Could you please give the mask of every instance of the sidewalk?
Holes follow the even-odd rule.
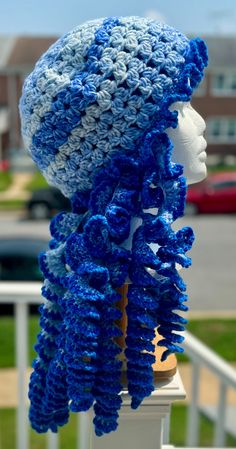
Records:
[[[4,192],[0,192],[0,201],[17,199],[24,200],[28,199],[30,195],[30,192],[26,191],[25,188],[32,178],[32,173],[14,173],[13,177],[13,181],[9,188],[5,191]]]
[[[17,406],[17,376],[16,369],[12,368],[0,369],[0,408],[12,408]],[[213,405],[217,404],[218,384],[217,378],[211,372],[204,368],[201,371],[201,372],[199,403],[208,405]],[[178,363],[178,368],[187,394],[186,401],[180,401],[187,405],[191,399],[191,365],[188,363]],[[228,395],[228,404],[236,406],[236,392],[229,388]],[[27,386],[30,373],[30,368],[27,373],[27,378],[26,380]],[[231,365],[236,369],[236,363]]]

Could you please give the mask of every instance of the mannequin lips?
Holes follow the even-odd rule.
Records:
[[[199,136],[201,141],[200,146],[200,148],[198,154],[200,154],[204,152],[205,152],[207,145],[207,143],[204,137],[203,136]]]
[[[205,151],[202,151],[199,156],[199,159],[201,162],[205,162],[207,158],[207,155]]]

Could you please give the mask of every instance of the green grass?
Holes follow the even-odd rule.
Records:
[[[236,165],[226,165],[220,164],[218,165],[212,166],[208,166],[207,169],[208,172],[211,173],[218,173],[228,171],[228,172],[235,171],[236,171]]]
[[[0,368],[12,367],[15,366],[15,329],[13,317],[8,316],[4,317],[0,317],[0,347],[5,349],[0,351]],[[29,340],[28,349],[28,355],[29,365],[31,365],[36,353],[35,352],[33,347],[36,342],[36,337],[39,330],[38,316],[31,316],[28,322],[28,336]]]
[[[0,449],[15,449],[16,433],[16,409],[0,409]],[[71,449],[76,448],[76,421],[77,419],[76,414],[72,413],[70,418],[70,422],[64,427],[60,431],[60,449]],[[41,449],[46,447],[46,434],[37,434],[34,430],[30,429],[29,435],[30,449]]]
[[[43,188],[48,187],[48,185],[45,179],[41,173],[37,171],[33,174],[33,176],[31,180],[27,185],[26,188],[26,190],[31,191],[37,190]]]
[[[188,330],[214,350],[228,362],[236,362],[236,354],[235,350],[236,344],[236,319],[210,319],[208,320],[192,320],[188,325]],[[0,317],[0,347],[5,349],[0,352],[0,368],[7,367],[11,367],[15,365],[14,344],[15,335],[14,334],[14,323],[13,318],[8,316],[9,317]],[[30,365],[35,355],[33,347],[36,341],[36,337],[39,330],[38,317],[32,315],[28,321],[29,349],[29,363]],[[188,358],[184,355],[178,355],[178,360],[181,362],[186,362]]]
[[[16,413],[15,409],[0,409],[0,447],[6,449],[15,449],[16,430]],[[178,446],[184,446],[185,444],[186,427],[187,419],[187,407],[184,405],[175,404],[172,408],[171,420],[170,439],[171,444]],[[76,414],[72,413],[68,424],[59,431],[60,439],[60,449],[76,449],[76,424],[77,418]],[[209,420],[202,416],[200,417],[200,442],[199,446],[211,447],[213,443],[213,425]],[[29,437],[30,439],[30,449],[41,449],[46,446],[46,436],[43,434],[38,434],[31,429]],[[226,443],[226,447],[236,447],[236,439],[228,435],[227,434]]]
[[[25,200],[15,199],[13,200],[1,200],[0,203],[0,211],[18,210],[23,208],[25,204]]]
[[[202,320],[191,320],[187,326],[187,330],[188,330],[207,345],[209,347],[216,352],[228,362],[236,362],[236,319],[210,319],[208,320],[204,319]],[[180,362],[183,362],[187,361],[187,356],[179,354],[177,357]]]
[[[170,439],[170,443],[176,446],[185,446],[185,440],[187,421],[187,408],[185,405],[173,404],[171,414]],[[213,446],[214,430],[213,424],[206,417],[201,415],[200,418],[200,430],[199,447],[209,447]],[[229,435],[227,435],[226,440],[226,447],[236,447],[236,439]]]
[[[12,174],[9,172],[0,172],[0,192],[3,191],[4,191],[11,185],[12,181]]]

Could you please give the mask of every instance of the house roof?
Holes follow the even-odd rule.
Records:
[[[39,58],[58,38],[53,36],[48,37],[28,36],[10,37],[0,36],[0,70],[13,71],[30,71],[35,64]]]
[[[25,72],[30,71],[40,57],[58,38],[58,36],[22,36],[14,37],[0,36],[0,70],[12,70],[10,71],[19,70]],[[206,36],[202,38],[207,42],[209,57],[209,66],[218,68],[225,67],[231,68],[232,67],[236,68],[236,36]]]
[[[13,46],[14,47],[16,39],[15,37],[1,36],[0,37],[0,69],[6,66],[12,51]]]
[[[209,60],[209,67],[212,68],[236,68],[236,36],[211,36],[203,36],[203,38],[206,43],[208,48]]]
[[[35,64],[40,57],[57,39],[57,37],[26,37],[22,36],[17,38],[13,47],[7,63],[8,67],[26,66],[31,66]]]

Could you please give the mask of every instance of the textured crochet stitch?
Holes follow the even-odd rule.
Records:
[[[186,286],[176,270],[176,263],[188,268],[192,261],[185,253],[191,248],[194,238],[191,228],[185,227],[176,232],[172,230],[172,223],[184,213],[186,185],[182,166],[171,161],[172,144],[164,130],[178,125],[177,111],[170,112],[169,106],[176,101],[189,101],[193,91],[202,79],[207,60],[207,51],[202,39],[189,40],[177,30],[149,19],[136,17],[113,17],[85,23],[58,40],[40,59],[24,84],[20,105],[23,138],[29,152],[49,183],[59,188],[71,200],[72,212],[60,212],[51,222],[50,229],[52,238],[47,252],[40,254],[40,266],[45,278],[42,290],[45,302],[40,308],[41,329],[36,346],[38,355],[33,364],[34,370],[30,378],[29,397],[31,402],[29,415],[32,426],[37,432],[56,431],[68,421],[70,411],[86,411],[93,405],[95,433],[99,436],[116,429],[118,425],[118,414],[122,401],[120,348],[114,338],[123,335],[116,322],[122,316],[115,304],[122,299],[117,290],[129,278],[127,314],[128,320],[125,354],[127,361],[128,391],[132,398],[131,407],[136,408],[154,390],[152,365],[155,361],[153,340],[156,327],[163,338],[158,344],[165,347],[163,360],[172,352],[180,352],[183,338],[180,334],[187,322],[177,312],[186,310]],[[134,233],[130,250],[125,245],[133,220],[140,218],[141,223]],[[151,247],[152,242],[159,245],[156,253]]]

